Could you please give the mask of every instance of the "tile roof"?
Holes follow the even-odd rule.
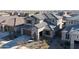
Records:
[[[65,31],[69,31],[73,28],[75,29],[73,30],[79,29],[79,24],[75,25],[72,25],[68,26],[65,28],[64,29]]]
[[[44,27],[48,24],[46,22],[42,22],[35,25],[35,27],[39,29],[40,28]]]
[[[79,34],[79,26],[77,27],[72,27],[70,31],[70,33],[75,34]]]
[[[40,20],[44,20],[45,18],[43,14],[37,14],[33,16]]]
[[[9,16],[11,17],[6,17],[4,24],[3,22],[2,24],[10,26],[14,26],[14,22],[16,18],[16,21],[15,26],[20,25],[25,23],[24,18],[23,17],[13,16]]]
[[[48,25],[44,27],[46,28],[44,29],[50,30],[54,30],[56,26],[52,25]]]
[[[65,20],[78,20],[79,22],[79,15],[72,17],[66,17]]]

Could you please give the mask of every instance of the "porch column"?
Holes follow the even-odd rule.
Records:
[[[5,25],[2,25],[2,29],[3,27],[2,31],[4,32],[5,30],[4,26],[5,28]]]
[[[34,38],[34,34],[35,36],[33,29],[31,34],[32,38]]]
[[[40,39],[39,34],[39,30],[37,28],[36,33],[36,39],[39,40]]]
[[[71,39],[70,44],[70,48],[73,49],[74,49],[74,39]]]
[[[39,30],[37,33],[37,40],[40,40],[39,34]]]
[[[53,37],[54,35],[54,31],[50,31],[50,37]]]

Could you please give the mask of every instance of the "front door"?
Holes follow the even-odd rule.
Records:
[[[41,37],[43,36],[43,32],[42,31],[39,33]]]

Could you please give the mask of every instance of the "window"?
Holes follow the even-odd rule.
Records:
[[[13,31],[13,27],[7,26],[5,26],[4,30],[7,31]]]
[[[71,24],[73,24],[73,21],[71,21]]]
[[[54,18],[52,21],[54,22]]]
[[[66,39],[69,39],[69,35],[70,34],[66,33]]]
[[[77,37],[78,39],[78,36]]]
[[[70,24],[70,22],[67,23]]]
[[[5,26],[5,31],[8,31],[9,29],[9,27],[7,26]]]
[[[31,24],[33,22],[30,20],[26,20],[28,21],[26,22]]]
[[[50,31],[45,31],[46,36],[47,35],[50,35]]]

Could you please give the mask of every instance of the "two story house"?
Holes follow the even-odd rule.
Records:
[[[36,14],[25,18],[26,19],[26,24],[27,26],[31,26],[32,31],[31,29],[29,33],[32,33],[32,37],[34,37],[34,39],[40,40],[42,37],[50,37],[50,38],[53,37],[53,34],[54,34],[54,29],[53,28],[54,28],[53,26],[49,26],[48,23],[44,21],[46,17],[43,14]],[[25,31],[28,32],[28,31]],[[27,30],[27,29],[26,29]]]
[[[8,16],[4,17],[3,16],[4,23],[3,21],[0,25],[2,26],[0,28],[1,32],[14,32],[18,34],[20,34],[21,30],[20,31],[21,27],[25,24],[25,21],[23,17],[13,16],[6,17]],[[5,21],[4,19],[5,17]]]
[[[67,26],[62,32],[62,39],[63,41],[67,41],[70,42],[70,48],[75,48],[75,41],[78,42],[79,40],[79,24],[77,25]],[[78,47],[78,46],[77,45],[77,47]]]

